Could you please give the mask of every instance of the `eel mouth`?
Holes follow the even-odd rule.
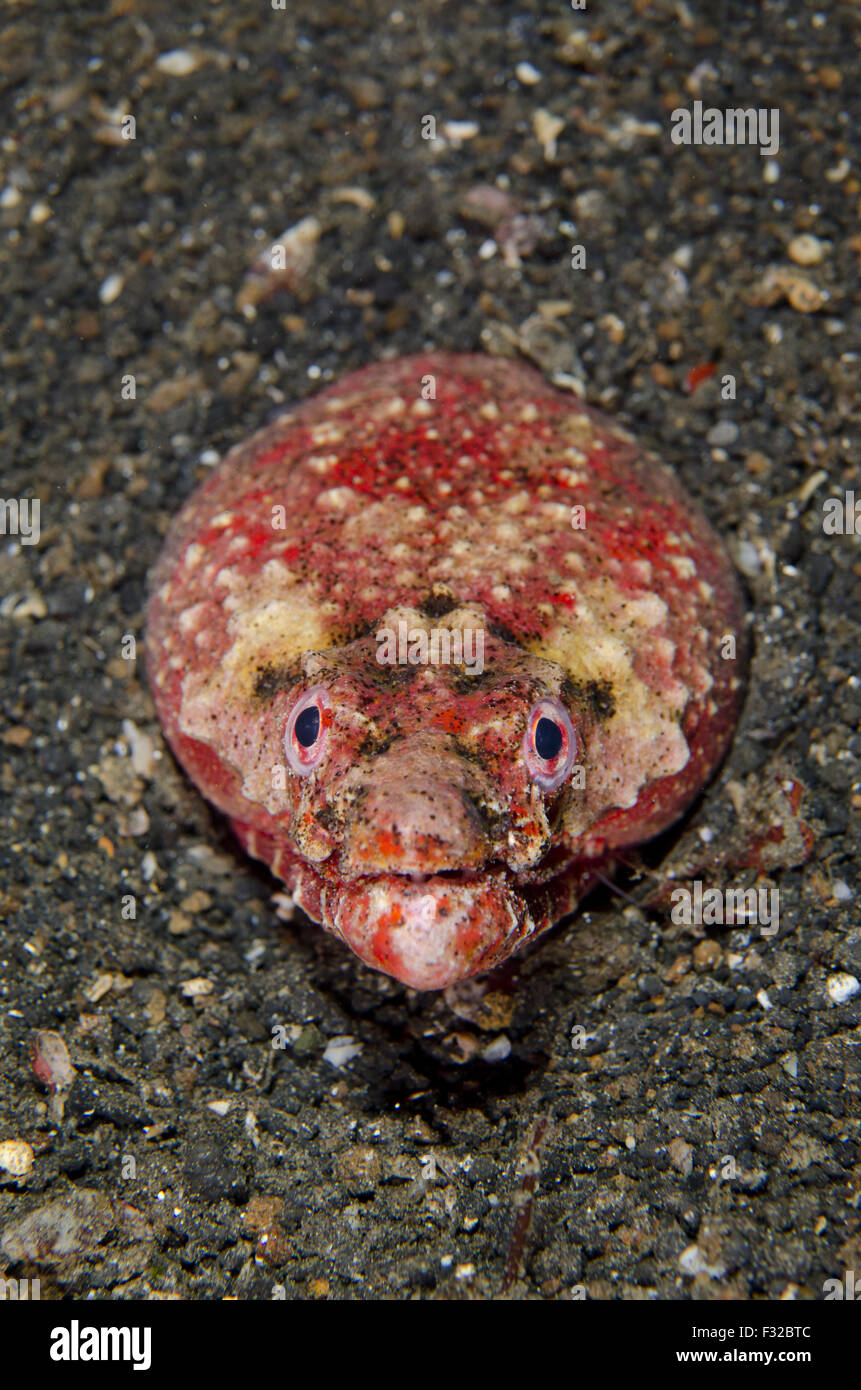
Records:
[[[418,990],[440,989],[468,976],[489,970],[516,950],[534,932],[534,923],[523,896],[515,888],[508,873],[501,867],[472,872],[467,870],[410,875],[385,872],[325,886],[325,923],[371,968],[382,971]]]

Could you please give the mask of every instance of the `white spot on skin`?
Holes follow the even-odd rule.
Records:
[[[333,511],[346,511],[357,498],[357,494],[350,487],[341,486],[323,491],[318,495],[316,504],[323,509]]]
[[[184,559],[184,565],[187,570],[192,570],[198,567],[206,555],[205,548],[197,543],[193,543],[187,547]]]
[[[668,612],[666,603],[656,594],[649,594],[629,601],[625,605],[625,617],[631,621],[647,628],[652,628],[660,625],[666,620]]]
[[[638,579],[644,586],[651,582],[653,574],[653,570],[651,565],[648,561],[641,559],[631,562],[630,569],[634,577]]]
[[[695,577],[697,572],[695,563],[691,557],[687,555],[670,554],[667,558],[669,563],[680,577],[686,579],[691,579]]]
[[[522,491],[505,499],[501,505],[501,510],[514,515],[520,515],[531,508],[532,504],[531,498],[528,492]]]
[[[185,635],[191,632],[191,630],[199,624],[207,610],[207,604],[204,602],[200,602],[186,609],[179,615],[178,624],[180,631]]]
[[[311,428],[310,433],[311,442],[315,445],[340,443],[344,436],[344,431],[341,425],[333,421],[326,421]],[[329,404],[330,409],[337,407],[335,402]]]
[[[543,502],[541,506],[541,516],[547,519],[548,524],[552,525],[555,524],[563,525],[569,522],[570,516],[570,508],[565,504],[554,502]]]
[[[510,522],[500,522],[494,529],[494,539],[501,544],[513,545],[520,539],[522,532],[521,527]]]

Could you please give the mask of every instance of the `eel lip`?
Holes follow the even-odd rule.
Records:
[[[369,967],[386,973],[417,990],[440,989],[476,973],[488,970],[510,955],[534,929],[526,905],[501,873],[432,874],[422,881],[395,874],[385,873],[348,883],[339,894],[332,915],[332,928]]]

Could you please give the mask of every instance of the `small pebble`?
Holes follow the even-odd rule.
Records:
[[[482,1052],[482,1056],[486,1062],[495,1062],[504,1060],[510,1055],[512,1050],[510,1041],[506,1035],[500,1035],[491,1042]]]
[[[33,1045],[33,1057],[32,1064],[34,1075],[42,1084],[55,1091],[70,1085],[75,1076],[75,1069],[72,1063],[64,1040],[59,1033],[47,1030],[40,1030],[35,1035]]]
[[[696,971],[708,971],[720,963],[722,956],[721,948],[715,940],[705,939],[697,944],[693,952],[693,960]]]
[[[25,1141],[17,1139],[0,1142],[0,1168],[15,1177],[22,1177],[32,1168],[34,1160],[34,1153],[32,1147]]]
[[[541,72],[528,62],[520,62],[514,71],[518,81],[522,84],[528,86],[536,85],[542,78]]]
[[[361,1053],[362,1045],[353,1036],[345,1035],[336,1037],[330,1040],[323,1053],[323,1060],[338,1068],[342,1068]]]
[[[793,239],[788,246],[788,256],[798,265],[818,265],[823,261],[827,253],[827,245],[811,234],[801,234]]]
[[[693,1166],[693,1147],[680,1137],[675,1137],[668,1146],[668,1154],[673,1167],[684,1176],[690,1176]]]
[[[446,138],[456,144],[473,139],[479,132],[479,125],[473,121],[445,121],[442,127],[442,133]]]
[[[828,977],[826,985],[828,995],[832,1002],[838,1005],[846,1002],[857,994],[861,985],[856,977],[848,973],[840,972]]]
[[[181,992],[185,998],[196,998],[208,995],[212,993],[214,988],[212,981],[203,977],[196,977],[184,982],[181,987]]]
[[[552,160],[556,154],[556,139],[563,129],[565,124],[564,120],[554,115],[542,107],[534,112],[532,125],[535,135],[542,147],[545,159]]]
[[[707,443],[712,446],[720,447],[732,445],[739,437],[739,426],[732,420],[723,420],[716,423],[709,431],[707,437]]]
[[[153,739],[147,734],[137,728],[133,721],[127,719],[122,721],[122,730],[130,745],[132,765],[136,774],[148,779],[152,778],[154,767],[154,757],[155,747]]]
[[[758,550],[754,544],[747,540],[742,540],[739,544],[737,550],[737,563],[739,568],[746,577],[754,578],[761,572],[762,566]]]
[[[170,76],[188,76],[199,68],[201,60],[199,55],[185,49],[174,49],[159,55],[155,62],[156,69]]]
[[[709,1263],[703,1251],[696,1245],[690,1245],[682,1252],[678,1260],[679,1267],[684,1274],[691,1276],[704,1274],[711,1278],[719,1278],[725,1271],[725,1266],[721,1263]]]
[[[105,278],[100,287],[99,292],[99,298],[102,304],[109,305],[115,302],[121,294],[124,287],[124,279],[119,273],[112,273]]]
[[[294,294],[304,289],[314,262],[322,227],[315,216],[307,216],[288,228],[255,259],[241,285],[237,297],[237,307],[249,316],[259,304],[278,292],[285,290]]]

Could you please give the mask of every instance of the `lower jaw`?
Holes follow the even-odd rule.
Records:
[[[314,872],[315,883],[298,884],[293,894],[301,907],[339,937],[368,965],[420,990],[441,989],[457,981],[493,968],[535,934],[537,926],[522,895],[503,868],[495,867],[483,872],[453,872],[415,876],[384,873],[352,880],[330,879]]]

